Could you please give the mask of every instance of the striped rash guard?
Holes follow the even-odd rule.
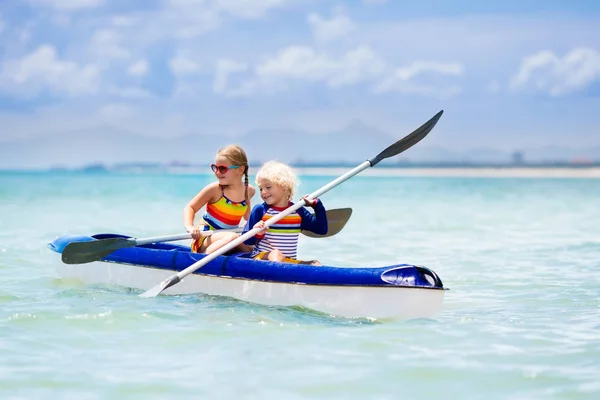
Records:
[[[314,207],[315,214],[310,213],[304,206],[281,219],[277,222],[269,227],[265,233],[260,233],[249,239],[243,243],[255,246],[251,256],[251,258],[262,252],[267,252],[277,249],[281,251],[285,257],[296,259],[297,253],[298,238],[301,230],[307,230],[319,234],[326,234],[328,230],[328,225],[326,211],[322,203],[319,199]],[[282,208],[271,206],[265,203],[254,206],[249,219],[244,229],[244,233],[252,229],[256,223],[262,220],[266,222],[271,218],[287,208]],[[290,202],[288,207],[294,204]]]

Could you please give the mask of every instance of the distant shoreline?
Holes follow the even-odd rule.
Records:
[[[379,169],[375,168],[365,170],[362,174],[371,176],[414,177],[447,177],[476,178],[480,177],[489,178],[592,178],[596,179],[600,178],[600,167],[592,167],[588,168],[578,167],[555,167],[466,167],[432,167],[426,168],[416,167],[414,168],[383,168]],[[338,176],[348,171],[348,169],[340,168],[296,168],[299,174],[307,175]]]
[[[591,178],[595,179],[600,178],[600,165],[540,165],[431,165],[397,165],[381,164],[374,168],[368,168],[361,173],[362,176],[391,177],[437,177],[484,178]],[[324,176],[336,177],[346,173],[357,165],[291,165],[299,175]],[[203,167],[194,167],[164,166],[165,172],[176,174],[193,174],[212,175],[212,172]],[[250,166],[250,175],[257,171],[260,166]]]
[[[513,165],[493,166],[395,166],[383,165],[375,168],[368,168],[360,174],[366,176],[391,177],[449,177],[472,178],[585,178],[600,179],[600,165],[588,166],[573,165],[569,166],[517,166]],[[146,173],[158,173],[192,175],[212,175],[211,171],[199,166],[138,166],[133,165],[125,167],[79,168],[55,168],[42,170],[40,169],[0,170],[5,173],[84,173],[95,174]],[[338,177],[357,165],[351,166],[293,166],[294,170],[300,175],[325,176]],[[254,174],[259,167],[251,165],[250,174]]]

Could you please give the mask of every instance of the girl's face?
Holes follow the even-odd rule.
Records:
[[[287,191],[282,186],[278,185],[267,179],[259,178],[257,183],[260,193],[262,200],[266,202],[269,206],[286,207],[288,204],[289,195]]]
[[[218,180],[220,185],[229,185],[236,182],[241,180],[241,178],[244,174],[244,166],[237,166],[233,165],[229,159],[223,156],[219,155],[215,159],[214,163],[217,167],[215,172],[214,170],[215,175]]]

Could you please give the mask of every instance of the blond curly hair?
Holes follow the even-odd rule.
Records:
[[[298,178],[291,167],[283,163],[273,160],[265,163],[258,172],[255,179],[257,186],[259,180],[262,179],[268,180],[277,185],[282,187],[288,194],[288,200],[292,200],[292,198],[295,193],[296,187],[299,183]]]

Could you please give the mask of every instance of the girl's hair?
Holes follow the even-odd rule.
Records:
[[[248,171],[249,168],[247,156],[244,150],[238,145],[229,145],[217,151],[217,156],[221,156],[227,158],[232,165],[244,166],[245,188],[245,199],[247,203],[249,201],[248,184],[249,186]]]
[[[288,192],[289,198],[288,200],[292,200],[296,187],[299,182],[292,168],[287,165],[277,161],[268,161],[261,167],[256,176],[256,184],[258,185],[259,179],[266,179],[283,188]]]

